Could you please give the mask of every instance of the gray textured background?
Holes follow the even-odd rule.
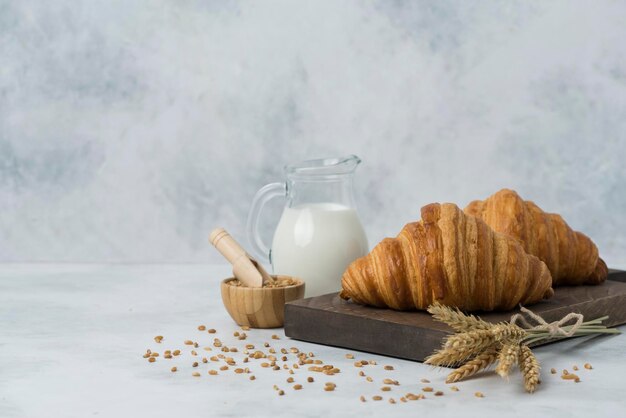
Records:
[[[355,153],[365,161],[357,172],[357,201],[372,246],[385,235],[395,235],[405,222],[418,218],[420,206],[433,201],[452,201],[463,205],[507,185],[549,210],[560,212],[571,225],[593,237],[609,264],[626,267],[626,2],[620,1],[483,1],[317,1],[313,2],[139,1],[0,1],[0,261],[206,262],[220,260],[205,240],[211,227],[223,225],[242,241],[246,213],[255,191],[266,183],[282,179],[282,165],[301,159]],[[280,208],[278,202],[271,207],[264,226],[267,236]]]

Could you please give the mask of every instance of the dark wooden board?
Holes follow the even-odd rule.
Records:
[[[289,337],[300,340],[352,349],[412,360],[422,361],[436,349],[440,347],[441,341],[451,330],[446,325],[433,320],[429,314],[424,312],[405,312],[361,306],[341,299],[335,293],[289,302],[285,307],[285,334]],[[614,326],[626,323],[626,271],[611,270],[607,281],[599,286],[559,287],[552,298],[528,307],[534,312],[540,315],[548,322],[558,320],[570,312],[582,313],[587,320],[609,315],[608,326]],[[492,313],[476,313],[483,319],[490,322],[508,321],[513,314],[520,311],[515,311]]]

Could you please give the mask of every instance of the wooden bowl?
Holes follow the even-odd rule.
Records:
[[[284,326],[284,306],[286,302],[304,298],[305,284],[301,279],[291,278],[299,283],[291,286],[268,288],[258,288],[239,286],[233,286],[227,283],[235,278],[228,278],[221,282],[221,293],[223,302],[226,309],[235,322],[241,326],[249,326],[253,328],[274,328]],[[272,276],[278,278],[287,276]]]

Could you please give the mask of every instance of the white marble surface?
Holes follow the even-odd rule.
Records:
[[[341,368],[340,374],[328,378],[300,369],[293,377],[305,387],[297,393],[285,383],[288,373],[261,368],[255,360],[248,364],[257,378],[255,382],[229,371],[209,377],[207,364],[193,370],[191,356],[183,341],[190,338],[205,346],[213,342],[210,334],[195,329],[201,323],[218,330],[217,336],[230,346],[242,347],[244,343],[231,336],[238,329],[221,305],[217,283],[230,272],[226,266],[192,265],[136,265],[0,264],[0,416],[4,418],[23,417],[212,417],[295,417],[348,416],[375,417],[438,416],[527,417],[550,416],[585,417],[617,417],[625,411],[624,380],[626,373],[626,336],[570,341],[539,348],[536,352],[544,368],[571,369],[573,364],[593,363],[594,370],[580,370],[581,383],[566,382],[544,370],[541,388],[533,395],[524,394],[518,373],[507,382],[491,374],[458,384],[460,393],[451,392],[443,382],[445,373],[417,363],[356,352],[357,359],[376,359],[379,365],[362,369],[376,381],[370,384],[357,375],[358,370],[343,355],[353,351],[287,340],[281,330],[249,330],[246,343],[261,346],[267,341],[277,348],[297,347]],[[398,380],[402,384],[384,397],[420,391],[420,378],[430,378],[432,387],[446,391],[443,397],[393,405],[386,402],[359,402],[358,397],[378,394],[385,376]],[[148,348],[159,350],[181,348],[185,354],[171,361],[160,357],[151,365],[140,356]],[[335,392],[323,392],[322,385],[327,380],[338,384]],[[272,388],[275,383],[284,389],[287,395],[279,397]],[[158,334],[166,337],[161,345],[151,339]],[[473,393],[478,390],[486,394],[484,399],[474,398]],[[383,371],[383,364],[394,365],[395,371]],[[200,378],[191,377],[192,370],[203,372]],[[274,332],[282,337],[278,342],[269,338]],[[177,374],[168,371],[173,364],[179,367]],[[304,381],[309,374],[315,378],[314,384]]]
[[[372,245],[417,217],[421,206],[436,201],[451,201],[463,205],[506,186],[516,189],[594,238],[608,264],[616,267],[626,251],[626,172],[624,168],[626,117],[626,2],[610,0],[497,1],[438,0],[414,1],[392,0],[239,1],[207,0],[1,0],[0,5],[0,261],[125,262],[219,262],[219,256],[206,251],[206,233],[222,224],[244,243],[243,228],[253,194],[265,183],[282,180],[282,165],[303,159],[355,153],[365,161],[357,173],[357,202]],[[266,235],[271,235],[275,213],[267,218]]]

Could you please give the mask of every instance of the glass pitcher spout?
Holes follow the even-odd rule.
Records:
[[[321,180],[325,178],[330,179],[344,175],[352,174],[362,160],[355,155],[349,155],[345,157],[317,159],[304,161],[299,163],[285,166],[285,171],[288,177],[296,179],[307,178],[313,178],[317,180]]]
[[[361,161],[356,155],[350,155],[346,157],[318,159],[305,161],[285,167],[286,177],[287,207],[294,207],[302,205],[320,203],[341,205],[350,208],[355,208],[353,193],[353,174]]]

